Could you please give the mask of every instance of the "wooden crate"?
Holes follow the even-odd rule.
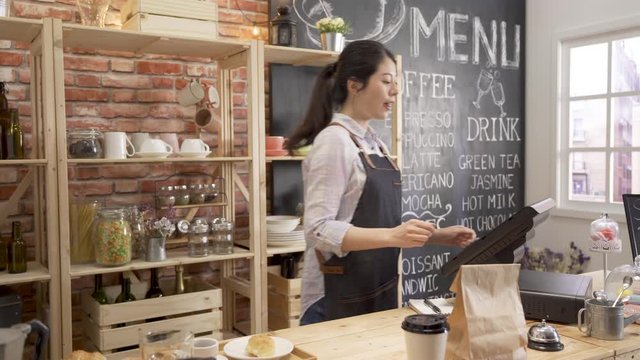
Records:
[[[121,351],[125,348],[139,345],[139,331],[147,331],[167,329],[183,329],[198,335],[215,335],[221,331],[222,325],[222,313],[220,308],[222,303],[222,294],[220,289],[202,281],[191,279],[185,279],[185,286],[192,291],[182,294],[172,294],[173,282],[160,282],[165,296],[152,299],[144,299],[144,295],[148,288],[147,283],[140,283],[132,284],[132,291],[138,300],[133,302],[103,305],[98,304],[91,296],[91,291],[84,291],[81,296],[84,315],[83,320],[84,332],[88,341],[88,346],[106,354],[113,354],[107,358],[118,359],[138,350]],[[119,285],[105,288],[108,298],[114,299],[120,291]],[[158,318],[165,318],[161,320],[153,320]]]
[[[174,35],[200,38],[208,40],[216,39],[218,35],[217,26],[217,22],[213,21],[208,21],[196,19],[191,19],[168,16],[143,13],[136,13],[122,25],[122,29],[142,32],[168,35],[166,36]]]
[[[128,0],[122,7],[120,11],[121,18],[121,22],[124,23],[131,18],[135,14],[142,13],[178,17],[180,18],[205,20],[214,22],[218,22],[218,10],[216,2],[212,2],[197,0],[182,0],[178,1],[172,0]]]
[[[302,278],[289,279],[285,278],[280,275],[280,266],[275,265],[268,268],[267,278],[268,282],[268,307],[269,311],[268,318],[268,326],[270,330],[276,330],[298,326],[301,313],[301,303],[300,299]]]

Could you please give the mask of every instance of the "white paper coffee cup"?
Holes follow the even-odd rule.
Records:
[[[407,360],[422,360],[426,359],[435,360],[444,360],[445,358],[448,330],[448,325],[445,316],[441,315],[425,314],[408,315],[404,320],[402,326],[405,336]]]

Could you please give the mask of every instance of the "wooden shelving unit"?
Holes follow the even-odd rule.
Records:
[[[265,294],[261,289],[261,251],[260,243],[261,185],[264,169],[264,162],[260,156],[260,139],[264,139],[264,125],[257,121],[259,112],[256,101],[250,101],[247,118],[248,142],[246,156],[234,156],[233,110],[231,88],[231,70],[246,66],[248,79],[246,89],[251,99],[258,99],[257,67],[258,61],[258,46],[256,41],[206,40],[183,37],[162,36],[135,32],[102,29],[72,24],[66,24],[54,19],[52,25],[53,33],[56,82],[55,113],[57,128],[58,185],[60,196],[59,206],[60,216],[61,265],[62,319],[62,355],[68,355],[72,350],[72,324],[71,283],[73,278],[97,274],[114,273],[180,265],[214,262],[220,263],[222,295],[222,332],[231,332],[235,326],[236,293],[250,299],[250,322],[248,328],[250,332],[259,332],[266,328],[261,312]],[[135,158],[118,160],[104,159],[68,159],[66,152],[66,132],[67,122],[65,114],[64,52],[67,48],[75,50],[102,50],[150,55],[169,55],[193,58],[206,58],[217,63],[218,72],[216,76],[220,89],[222,124],[218,137],[217,152],[206,158]],[[205,205],[220,207],[225,218],[234,220],[236,196],[244,196],[249,214],[249,239],[246,243],[246,248],[235,247],[233,254],[201,257],[189,257],[185,249],[167,250],[167,260],[160,262],[149,262],[142,260],[135,260],[123,266],[111,267],[101,267],[94,264],[71,265],[69,250],[69,182],[67,168],[77,166],[111,164],[115,166],[129,164],[152,165],[157,163],[188,164],[215,164],[210,170],[225,179],[223,192],[227,195],[226,201],[206,204],[175,206],[193,211]],[[249,281],[236,275],[234,261],[247,258],[249,265]],[[242,183],[237,166],[249,172],[249,185]]]
[[[57,183],[55,143],[55,128],[54,77],[53,70],[54,64],[51,20],[34,20],[0,17],[0,40],[20,42],[29,46],[31,119],[31,141],[32,147],[29,159],[11,160],[0,160],[0,171],[14,171],[25,174],[20,177],[20,182],[8,200],[0,204],[0,224],[9,224],[9,216],[20,213],[18,207],[20,199],[29,191],[33,200],[33,231],[35,242],[35,261],[28,261],[26,273],[16,274],[0,273],[0,285],[14,285],[31,283],[36,291],[35,297],[37,317],[50,327],[49,359],[61,359],[61,315],[59,309],[61,304],[60,281],[60,252],[58,232]]]

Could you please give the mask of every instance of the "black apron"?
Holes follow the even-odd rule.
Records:
[[[398,259],[400,251],[398,248],[384,248],[371,250],[353,251],[343,257],[333,256],[326,261],[318,251],[317,253],[321,270],[324,274],[326,320],[330,320],[396,308],[398,304]],[[366,154],[359,143],[350,132],[353,141],[360,150],[359,155],[366,171],[366,179],[363,190],[351,222],[355,226],[365,228],[393,228],[401,223],[401,182],[400,173],[392,159],[387,155]],[[334,123],[333,126],[342,126]]]

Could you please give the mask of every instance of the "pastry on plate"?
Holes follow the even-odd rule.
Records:
[[[270,336],[266,335],[254,335],[249,338],[245,351],[249,354],[253,356],[260,357],[267,357],[275,355],[275,342]]]
[[[64,359],[67,360],[106,360],[105,356],[98,352],[89,352],[82,350],[77,350],[72,352],[69,356]]]

